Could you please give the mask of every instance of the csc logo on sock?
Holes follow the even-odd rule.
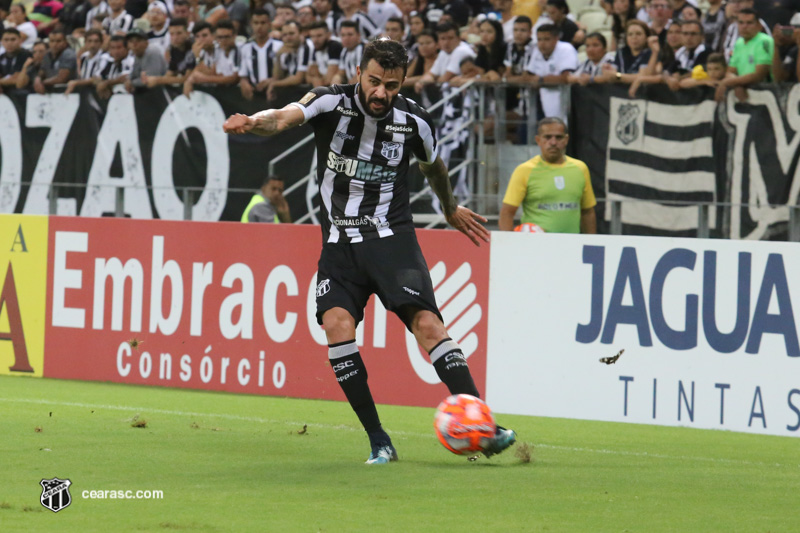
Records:
[[[434,288],[434,295],[450,337],[459,344],[465,357],[472,355],[478,347],[478,335],[474,330],[482,318],[482,308],[477,302],[477,289],[475,284],[471,282],[472,270],[470,263],[464,262],[448,277],[446,265],[441,260],[430,271],[432,281]],[[413,334],[406,330],[406,345],[409,358],[416,374],[425,382],[431,384],[441,383],[439,378],[427,355],[422,353]]]

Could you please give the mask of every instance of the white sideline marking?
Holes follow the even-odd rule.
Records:
[[[95,404],[91,404],[76,402],[64,402],[36,399],[0,398],[0,402],[21,403],[62,406],[125,411],[134,411],[165,414],[180,416],[205,417],[215,417],[224,419],[263,423],[268,424],[281,424],[291,426],[301,426],[305,424],[311,427],[362,432],[361,428],[344,425],[335,425],[271,419],[221,413],[206,413],[171,410],[147,407]],[[686,456],[674,456],[656,453],[584,448],[534,443],[534,447],[562,451],[650,458],[673,460],[690,461],[765,467],[779,467],[798,468],[800,465],[794,465],[778,463],[769,463],[730,459],[708,457]],[[426,438],[434,438],[433,433],[421,433],[398,431],[391,431],[392,435]]]

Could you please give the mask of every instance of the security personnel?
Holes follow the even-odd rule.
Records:
[[[252,197],[241,218],[241,222],[292,223],[288,204],[283,195],[284,185],[283,179],[277,176],[269,176],[264,181],[259,192]]]

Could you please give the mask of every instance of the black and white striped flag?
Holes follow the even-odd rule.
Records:
[[[672,202],[716,202],[715,163],[712,150],[715,101],[709,100],[690,105],[671,105],[638,99],[634,100],[610,97],[608,142],[605,173],[607,200],[622,200],[621,215],[623,224],[649,228],[668,233],[684,233],[698,228],[698,207],[677,205]],[[712,207],[709,211],[709,228],[716,228],[716,210]],[[605,220],[610,220],[610,202],[606,202]]]

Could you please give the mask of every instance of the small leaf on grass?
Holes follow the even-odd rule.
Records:
[[[301,434],[306,434],[307,430],[307,424],[304,424],[303,428],[301,430],[297,430],[297,434],[303,435]]]
[[[41,433],[43,430],[44,429],[40,426],[36,426],[34,429],[34,432],[39,433]]]
[[[138,428],[146,428],[147,426],[147,421],[143,418],[141,419],[137,416],[135,420],[131,423],[131,427]]]

